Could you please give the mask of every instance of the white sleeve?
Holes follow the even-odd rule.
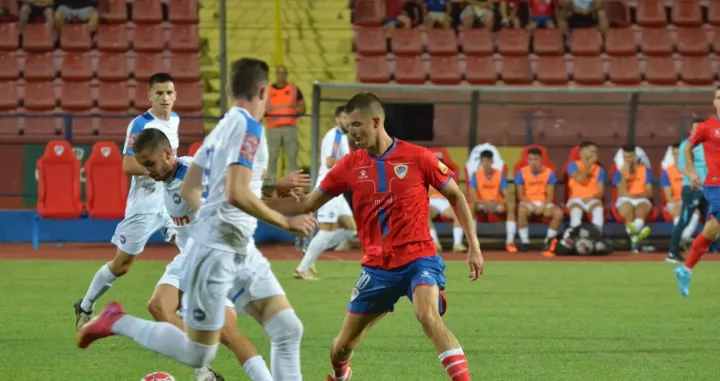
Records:
[[[320,156],[321,164],[326,167],[326,158],[332,156],[334,141],[333,134],[326,133],[321,143]]]
[[[339,158],[343,157],[348,154],[350,153],[349,141],[347,135],[348,134],[344,134],[341,140],[340,151],[338,157]]]
[[[132,147],[138,134],[142,131],[145,123],[139,118],[136,118],[129,123],[126,134],[126,139],[123,148],[123,155],[133,155],[134,153]]]

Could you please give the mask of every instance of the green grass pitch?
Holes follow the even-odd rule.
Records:
[[[447,267],[449,309],[445,320],[464,346],[474,380],[605,380],[718,380],[720,376],[720,337],[719,264],[703,262],[696,272],[690,298],[680,298],[671,266],[663,263],[566,263],[488,262],[482,280],[470,283],[464,263],[452,261]],[[151,371],[168,371],[182,381],[193,379],[191,369],[145,350],[126,338],[113,337],[84,351],[75,348],[73,302],[82,295],[101,262],[67,261],[0,261],[0,288],[3,300],[0,318],[0,380],[56,380],[60,381],[91,380],[136,381]],[[274,261],[273,266],[305,326],[302,354],[303,375],[305,380],[320,381],[329,371],[329,345],[340,326],[359,267],[356,262],[320,262],[320,282],[295,281],[289,276],[296,262]],[[352,363],[354,379],[370,381],[438,381],[447,380],[430,342],[423,335],[407,300],[400,301],[395,312],[375,327],[357,350]],[[121,301],[130,313],[149,318],[144,306],[166,263],[141,261],[105,295],[100,304],[113,300]],[[230,380],[247,379],[229,350],[222,348],[212,366]],[[239,319],[240,330],[252,339],[267,359],[268,343],[261,328],[249,318]]]

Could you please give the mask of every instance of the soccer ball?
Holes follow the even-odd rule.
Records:
[[[171,375],[167,373],[163,372],[154,372],[152,373],[147,375],[143,377],[141,381],[175,381],[175,378]]]
[[[592,240],[585,238],[581,238],[576,241],[575,249],[578,255],[589,255],[593,253],[594,248],[594,244]]]

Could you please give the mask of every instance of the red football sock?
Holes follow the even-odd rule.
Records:
[[[469,370],[466,358],[461,348],[457,348],[441,353],[439,357],[445,370],[452,381],[471,381]]]
[[[338,362],[336,362],[331,359],[331,363],[333,368],[334,376],[337,377],[341,377],[346,376],[349,369],[350,361],[350,359],[344,361]]]
[[[699,262],[701,258],[708,250],[713,241],[709,240],[702,233],[696,237],[691,246],[689,255],[684,265],[689,269],[693,269],[694,266]]]

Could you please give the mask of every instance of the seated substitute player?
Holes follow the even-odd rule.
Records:
[[[605,185],[607,181],[605,170],[598,164],[597,147],[595,143],[586,141],[580,144],[580,159],[570,163],[567,169],[569,195],[566,206],[569,210],[570,222],[570,227],[577,227],[582,224],[583,216],[588,212],[591,216],[591,222],[602,232],[604,224],[604,214],[603,201]]]
[[[430,233],[436,246],[438,252],[444,251],[439,241],[437,231],[434,226],[433,220],[441,216],[451,220],[453,225],[453,252],[465,252],[468,248],[463,244],[464,232],[448,200],[438,191],[431,186],[428,191],[429,203],[429,218],[428,223],[431,228]]]
[[[294,272],[295,279],[316,280],[316,274],[314,263],[323,252],[337,246],[343,242],[357,235],[357,230],[350,207],[344,197],[340,195],[319,209],[317,213],[319,232],[313,237],[301,262]],[[322,139],[321,146],[321,163],[316,183],[320,184],[328,172],[341,158],[350,153],[350,149],[347,137],[348,126],[347,117],[344,112],[344,106],[339,106],[335,113],[337,126],[329,130]]]
[[[512,254],[518,251],[514,242],[517,228],[515,216],[516,209],[513,196],[509,191],[507,178],[503,171],[493,168],[494,153],[489,150],[485,150],[480,153],[480,167],[476,172],[471,175],[470,184],[471,191],[469,195],[469,203],[472,211],[476,213],[504,215],[506,222],[506,250]]]
[[[76,329],[80,329],[91,317],[95,302],[108,290],[117,279],[129,272],[137,255],[141,253],[150,237],[157,231],[162,232],[168,242],[172,242],[175,233],[172,222],[165,208],[163,200],[163,185],[149,177],[146,169],[137,162],[133,155],[132,146],[137,135],[147,128],[154,128],[163,131],[170,141],[174,153],[179,143],[178,134],[179,116],[171,111],[177,96],[173,78],[167,73],[156,73],[150,77],[148,95],[151,105],[151,109],[134,119],[128,127],[124,150],[123,167],[125,174],[132,176],[124,218],[118,225],[111,241],[117,248],[115,256],[110,262],[102,266],[94,276],[84,297],[75,303]]]
[[[147,349],[174,359],[192,367],[206,366],[215,358],[225,320],[225,301],[229,297],[233,300],[237,311],[242,310],[262,325],[270,340],[272,376],[273,380],[301,380],[300,349],[303,327],[272,270],[268,260],[250,246],[259,218],[269,224],[301,234],[309,234],[315,227],[314,217],[307,215],[287,217],[270,209],[261,200],[263,176],[268,164],[268,149],[262,124],[257,120],[263,116],[268,95],[268,64],[256,59],[244,58],[232,63],[228,90],[232,93],[233,106],[212,132],[206,137],[185,177],[180,196],[191,205],[200,205],[202,197],[206,200],[197,211],[197,221],[190,226],[193,244],[189,247],[185,275],[185,331],[167,322],[154,322],[127,315],[119,303],[113,301],[94,319],[83,327],[78,334],[78,347],[86,348],[97,340],[114,335],[120,335],[130,338]]]
[[[555,186],[557,178],[553,170],[542,165],[542,151],[536,148],[527,151],[527,158],[528,164],[521,168],[516,174],[514,180],[519,203],[517,208],[518,230],[520,240],[519,251],[528,251],[529,242],[529,219],[533,216],[541,217],[550,219],[546,235],[544,252],[552,251],[551,245],[553,240],[557,235],[564,218],[562,209],[554,204]]]
[[[653,193],[653,177],[651,169],[638,162],[634,145],[627,145],[622,148],[624,165],[617,169],[613,177],[613,184],[616,188],[618,195],[615,206],[618,212],[626,224],[626,230],[631,239],[631,246],[633,251],[637,251],[638,242],[648,237],[650,233],[650,227],[645,225],[645,220],[652,210],[651,198]]]
[[[465,200],[463,192],[452,179],[453,173],[427,149],[389,137],[384,128],[385,114],[379,99],[374,94],[365,92],[354,95],[345,108],[350,120],[350,134],[360,149],[341,159],[330,171],[318,188],[308,195],[302,196],[299,203],[292,200],[271,200],[273,208],[289,214],[310,213],[351,188],[353,192],[352,203],[363,254],[363,269],[351,293],[351,300],[340,332],[333,342],[331,353],[332,375],[328,375],[327,381],[346,381],[351,378],[350,361],[353,351],[369,328],[394,309],[394,304],[405,295],[412,301],[415,313],[425,333],[433,343],[445,370],[452,381],[467,381],[471,379],[467,362],[460,344],[440,317],[447,310],[443,291],[445,287],[444,264],[436,250],[427,225],[429,209],[427,191],[429,186],[436,188],[449,200],[462,226],[469,245],[468,260],[471,280],[477,279],[483,271],[483,261],[471,211]]]

